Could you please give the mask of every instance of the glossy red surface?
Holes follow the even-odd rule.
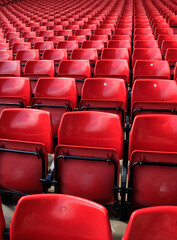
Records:
[[[134,48],[158,48],[158,44],[156,40],[135,40],[134,43]]]
[[[45,38],[50,37],[54,37],[54,31],[52,30],[48,30],[46,31],[39,31],[39,37],[44,37]]]
[[[46,41],[42,42],[36,42],[34,45],[34,49],[39,49],[39,51],[43,51],[47,49],[53,49],[54,47],[54,45],[52,41]]]
[[[107,44],[108,42],[108,35],[92,35],[91,37],[90,35],[90,40],[98,40],[105,41],[103,42]]]
[[[90,201],[76,197],[72,196],[55,194],[47,194],[43,195],[26,196],[21,198],[17,205],[12,221],[10,230],[10,234],[11,240],[21,240],[23,239],[30,240],[32,237],[34,240],[40,238],[44,240],[48,240],[49,238],[53,240],[63,239],[68,240],[83,240],[86,238],[90,240],[112,240],[112,235],[107,210],[102,206]]]
[[[177,48],[177,41],[173,40],[165,40],[162,42],[161,49],[162,54],[165,54],[167,50],[167,49],[176,48]]]
[[[101,58],[102,59],[123,59],[128,61],[129,59],[129,54],[128,49],[124,48],[105,48],[102,53]]]
[[[164,40],[175,40],[173,41],[177,40],[177,35],[173,35],[163,34],[159,34],[158,37],[157,41],[160,46]]]
[[[127,48],[129,52],[130,55],[131,53],[131,44],[129,40],[110,40],[108,44],[108,48]]]
[[[31,60],[39,60],[39,50],[37,49],[33,49],[31,50],[20,50],[18,51],[16,56],[16,60],[21,60],[22,62],[26,61],[24,62]]]
[[[105,59],[101,60],[98,60],[96,63],[94,75],[94,77],[106,77],[111,78],[109,77],[116,78],[120,78],[124,79],[128,84],[129,82],[129,76],[130,72],[129,67],[127,60],[123,60],[115,59],[112,60],[110,59],[107,60]]]
[[[132,30],[129,28],[116,28],[114,32],[114,35],[130,35],[131,37],[132,33]]]
[[[152,29],[150,28],[136,28],[134,32],[135,35],[151,35],[152,33]]]
[[[95,147],[106,148],[112,148],[118,150],[120,160],[122,156],[123,136],[123,132],[120,118],[118,115],[100,112],[94,112],[90,111],[88,112],[81,112],[65,113],[62,118],[59,128],[58,137],[58,144],[66,145],[83,146]]]
[[[147,40],[151,41],[155,39],[153,34],[149,34],[151,35],[134,35],[134,41],[139,40]]]
[[[137,48],[137,49],[135,48],[133,52],[132,59],[132,66],[134,66],[135,62],[138,60],[162,60],[162,55],[160,50],[157,46],[157,48]]]
[[[158,114],[151,114],[147,115],[136,116],[133,122],[131,131],[130,132],[129,156],[130,162],[131,167],[133,163],[142,161],[149,162],[155,162],[176,163],[177,130],[176,127],[177,117],[176,115]],[[167,205],[176,205],[177,199],[176,183],[177,179],[176,172],[176,167],[164,166],[143,165],[141,166],[137,166],[134,168],[132,182],[133,192],[131,201],[133,206],[138,207],[148,206]]]
[[[48,152],[52,152],[52,133],[50,117],[50,113],[43,111],[32,109],[5,109],[2,113],[0,119],[0,132],[1,138],[15,140],[34,142],[39,143],[43,143],[46,147]]]
[[[14,53],[18,51],[19,50],[30,50],[31,48],[31,44],[28,42],[24,42],[22,43],[14,43],[12,48],[13,52]]]
[[[65,49],[46,49],[43,54],[43,57],[42,58],[46,60],[57,60],[55,61],[67,60],[67,50]]]
[[[87,36],[91,36],[92,34],[92,33],[91,29],[79,29],[81,30],[76,30],[75,32],[75,36],[86,35]]]
[[[102,40],[86,40],[88,41],[84,41],[82,45],[83,50],[85,48],[94,48],[98,50],[103,50],[104,48],[104,41]]]
[[[77,107],[77,96],[75,80],[74,78],[40,78],[37,83],[35,91],[35,96],[32,101],[32,106],[35,104],[58,105],[67,106],[70,106],[72,110]],[[36,108],[49,111],[51,114],[53,129],[53,134],[56,135],[58,134],[58,128],[62,115],[68,110],[64,108],[56,108],[48,106],[44,107],[40,106],[36,107],[34,108]]]
[[[59,41],[57,47],[59,49],[68,49],[66,50],[71,51],[79,47],[78,45],[78,41]]]
[[[134,66],[133,71],[133,81],[137,79],[148,79],[152,78],[159,79],[170,79],[170,69],[169,65],[167,61],[155,60],[137,60]]]
[[[74,35],[72,34],[72,30],[58,30],[57,32],[57,36],[66,36],[66,37]]]
[[[167,80],[162,80],[150,79],[144,80],[140,79],[136,81],[135,80],[134,86],[133,84],[131,99],[132,99],[131,104],[131,112],[136,109],[170,109],[177,110],[177,84],[175,81]],[[136,115],[139,114],[147,114],[151,112],[137,112]],[[161,113],[165,113],[165,110],[164,112]]]
[[[60,64],[58,72],[58,76],[61,77],[73,77],[76,79],[77,89],[78,94],[80,95],[83,82],[77,82],[77,80],[83,80],[88,77],[91,77],[91,69],[89,60],[64,60],[66,61],[61,61]]]
[[[12,58],[12,51],[10,50],[0,50],[0,60],[7,61],[8,60],[12,60],[13,56]]]
[[[176,220],[177,222],[177,207],[171,206],[164,206],[160,207],[154,207],[137,210],[133,212],[128,223],[128,225],[122,240],[152,240],[150,239],[157,240],[161,239],[168,240],[175,240],[177,235]]]
[[[100,29],[96,29],[94,33],[96,35],[106,35],[111,36],[112,34],[112,30],[108,28],[104,29],[98,28]]]
[[[11,77],[15,76],[13,77],[19,77],[20,75],[20,61],[0,61],[0,77],[13,76]]]
[[[0,94],[1,100],[2,102],[3,98],[6,98],[11,97],[9,98],[9,102],[11,99],[10,98],[23,98],[26,104],[24,105],[29,107],[31,98],[30,91],[30,85],[29,80],[28,78],[18,77],[0,77]]]
[[[71,57],[71,59],[75,59],[86,60],[91,60],[96,61],[98,60],[98,56],[97,51],[98,50],[94,49],[90,48],[92,49],[77,49],[73,50]]]
[[[159,35],[162,34],[160,35],[164,34],[169,35],[173,35],[174,34],[173,29],[169,27],[167,28],[163,28],[165,27],[161,28],[156,28],[154,34],[157,39],[158,35]]]
[[[9,50],[9,44],[7,43],[0,43],[0,50]]]

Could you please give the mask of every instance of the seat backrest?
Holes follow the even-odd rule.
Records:
[[[165,110],[177,110],[177,85],[176,81],[167,80],[149,79],[138,79],[133,85],[132,92],[131,111],[133,115],[150,113],[150,109],[156,110],[156,114],[158,110],[162,111],[162,113],[166,113]],[[149,109],[148,113],[145,111]]]
[[[9,43],[0,43],[0,50],[9,50]]]
[[[57,77],[53,78],[40,78],[36,84],[35,95],[36,98],[53,99],[67,99],[71,100],[75,108],[76,106],[77,108],[77,99],[76,88],[75,79],[73,78],[62,78]]]
[[[87,36],[91,36],[92,34],[92,33],[91,29],[87,28],[89,29],[80,29],[75,31],[75,36],[86,35]]]
[[[30,50],[20,50],[18,51],[16,56],[16,60],[26,61],[33,60],[39,60],[39,50],[37,49],[34,49]]]
[[[67,60],[67,49],[46,49],[43,54],[43,55],[42,59],[49,60],[59,60],[57,61],[63,60]]]
[[[129,54],[128,49],[124,48],[105,48],[102,53],[101,58],[102,59],[123,59],[128,61],[129,59]]]
[[[53,144],[52,137],[52,131],[50,117],[50,113],[48,112],[32,109],[5,109],[2,113],[0,119],[0,134],[1,138],[13,140],[41,143],[45,145],[47,149],[47,150],[50,154],[52,151],[52,142]]]
[[[59,49],[67,49],[69,51],[73,51],[71,50],[75,49],[79,47],[78,45],[78,41],[59,41],[57,47]]]
[[[153,34],[149,35],[134,35],[134,41],[139,40],[147,40],[151,41],[155,39]]]
[[[166,53],[167,49],[172,48],[177,48],[177,41],[173,40],[164,40],[162,43],[161,47],[161,51],[163,55]]]
[[[6,61],[9,60],[13,60],[12,51],[13,50],[0,50],[0,60]]]
[[[18,77],[0,77],[0,97],[3,98],[1,97],[7,98],[5,97],[16,98],[23,98],[26,104],[24,105],[26,106],[30,106],[30,97],[31,99],[30,90],[30,85],[29,80],[28,78]]]
[[[108,77],[119,78],[123,78],[128,84],[129,82],[129,72],[130,74],[129,66],[127,60],[111,59],[104,59],[102,60],[98,60],[95,67],[94,77]]]
[[[131,51],[131,44],[129,40],[110,40],[108,44],[108,48],[127,48],[129,52],[130,55]]]
[[[159,234],[163,238],[167,240],[175,240],[177,232],[176,228],[177,212],[177,207],[175,206],[161,206],[157,207],[151,207],[138,210],[137,210],[132,213],[130,218],[124,235],[122,240],[140,240],[145,237],[146,240],[151,240],[149,239],[158,240],[159,238]]]
[[[24,42],[20,43],[14,43],[12,49],[15,54],[18,50],[30,50],[31,48],[31,44],[28,42]]]
[[[158,44],[156,40],[135,40],[134,43],[134,48],[158,48]]]
[[[0,61],[0,77],[10,76],[19,77],[20,75],[20,61]]]
[[[158,44],[160,47],[164,39],[165,40],[175,40],[173,41],[177,40],[177,35],[173,35],[163,34],[159,34],[158,37],[157,42],[158,40]]]
[[[137,60],[134,66],[133,71],[133,81],[139,78],[140,79],[150,78],[163,79],[170,79],[170,69],[169,64],[167,61],[157,60]]]
[[[84,41],[82,45],[82,48],[94,48],[98,50],[103,50],[104,48],[104,44],[103,40],[87,40],[89,41]]]
[[[117,149],[118,153],[120,159],[122,156],[123,132],[120,117],[117,115],[101,112],[94,112],[90,111],[88,112],[79,112],[65,113],[61,121],[58,134],[58,144],[74,146],[80,146],[95,147]],[[114,129],[111,127],[114,126]],[[79,120],[79,125],[78,123]]]
[[[43,51],[47,49],[53,49],[54,47],[54,45],[52,41],[46,41],[42,42],[36,42],[34,45],[34,49],[39,49],[39,51]]]
[[[159,48],[137,48],[137,49],[135,48],[133,52],[132,59],[132,67],[133,67],[136,61],[139,60],[162,60],[162,56],[161,52]]]
[[[71,56],[71,59],[75,59],[86,60],[92,60],[96,61],[98,60],[98,56],[97,51],[96,49],[74,49]]]
[[[151,35],[152,33],[152,29],[150,28],[136,28],[134,32],[135,35]]]
[[[54,75],[54,64],[52,60],[41,60],[43,61],[38,60],[34,61],[36,60],[29,60],[31,61],[27,61],[27,63],[25,67],[25,73],[26,77],[28,75],[46,75],[50,77],[53,77]]]
[[[73,77],[75,76],[76,78],[79,77],[83,79],[87,77],[90,77],[91,73],[89,60],[64,60],[60,63],[58,75],[61,76],[69,76]]]
[[[39,195],[26,196],[20,199],[17,205],[12,221],[10,229],[10,236],[12,240],[20,240],[24,239],[28,240],[32,239],[37,240],[39,235],[43,240],[51,239],[80,240],[84,240],[86,235],[89,240],[97,239],[104,240],[112,240],[112,235],[109,220],[108,214],[106,208],[100,205],[85,199],[67,195],[55,194],[45,194]],[[34,223],[36,227],[33,229]],[[57,212],[57,215],[52,213]],[[69,227],[70,231],[67,231]]]

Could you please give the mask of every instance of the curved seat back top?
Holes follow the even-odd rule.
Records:
[[[177,233],[176,224],[175,225],[177,218],[177,207],[175,206],[162,206],[158,207],[151,207],[138,210],[134,211],[131,216],[128,223],[127,228],[123,237],[122,240],[139,240],[143,239],[148,240],[154,239],[152,240],[159,240],[159,236],[162,239],[171,240],[175,240],[176,238]]]
[[[117,200],[117,194],[113,191],[113,186],[118,186],[119,165],[119,161],[122,157],[123,141],[123,131],[120,116],[115,114],[100,112],[86,111],[88,112],[80,112],[66,113],[64,114],[60,123],[58,135],[58,146],[55,152],[55,177],[57,181],[60,179],[60,184],[56,190],[58,192],[80,196],[101,203],[114,204]]]
[[[12,50],[0,50],[0,60],[5,61],[9,60],[13,60]]]
[[[137,79],[148,79],[152,78],[159,79],[170,79],[170,69],[168,61],[156,60],[137,60],[134,66],[133,71],[133,81],[135,81]]]
[[[136,81],[135,82],[132,89],[132,95],[131,108],[132,118],[133,118],[137,115],[149,113],[169,113],[174,114],[177,109],[177,85],[176,81],[156,79],[140,79]]]
[[[50,113],[46,111],[37,110],[33,109],[5,109],[2,113],[0,119],[0,137],[1,135],[0,144],[1,158],[0,160],[1,164],[1,168],[0,172],[1,176],[0,185],[5,189],[12,191],[20,192],[25,193],[37,193],[45,191],[45,188],[40,181],[40,179],[45,178],[47,173],[48,164],[48,160],[47,153],[53,153],[53,136],[51,124]]]
[[[59,123],[64,112],[75,110],[73,109],[77,107],[77,95],[75,79],[73,78],[61,78],[57,77],[55,78],[40,78],[37,83],[34,96],[35,96],[32,100],[32,107],[34,108],[46,110],[50,112],[51,113],[53,129],[53,133],[57,136]]]
[[[12,221],[10,228],[10,238],[13,240],[20,240],[24,239],[28,240],[32,239],[37,240],[39,237],[44,240],[50,239],[55,240],[60,239],[71,240],[84,240],[86,235],[88,240],[94,240],[98,239],[103,240],[112,240],[112,235],[109,220],[108,214],[106,208],[100,205],[85,199],[80,198],[72,196],[55,194],[44,194],[38,195],[26,196],[20,199],[17,205]],[[69,227],[70,231],[67,231]]]
[[[21,70],[20,69],[20,61],[12,61],[8,60],[10,61],[0,61],[0,77],[10,77],[8,76],[15,77],[20,77]]]
[[[123,79],[103,78],[89,78],[85,80],[82,90],[81,94],[80,109],[81,110],[91,110],[109,112],[118,114],[122,117],[123,123],[124,121],[124,113],[126,109],[126,104],[127,92],[125,83]]]
[[[133,187],[133,191],[131,195],[131,201],[133,206],[138,207],[146,206],[169,205],[176,205],[177,201],[177,194],[176,187],[177,177],[176,173],[177,159],[177,137],[176,139],[177,130],[176,126],[177,120],[177,115],[159,114],[149,114],[145,115],[136,116],[133,122],[131,131],[130,132],[129,157],[130,161],[130,175],[129,184]]]

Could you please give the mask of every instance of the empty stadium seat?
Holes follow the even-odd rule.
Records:
[[[93,48],[97,49],[98,54],[101,55],[101,53],[105,46],[104,45],[104,41],[102,40],[86,40],[88,41],[84,41],[82,45],[82,48],[85,48],[83,49],[88,48]]]
[[[34,45],[34,49],[38,49],[40,54],[41,56],[45,50],[48,49],[54,49],[54,45],[52,41],[46,41],[44,42],[36,42]]]
[[[109,112],[112,113],[119,114],[122,120],[122,123],[124,127],[124,118],[125,114],[126,106],[127,91],[125,83],[123,79],[103,78],[87,78],[84,83],[81,93],[80,110],[85,110]]]
[[[40,78],[37,83],[36,85],[34,97],[32,100],[32,108],[35,108],[49,111],[51,113],[53,129],[53,134],[57,136],[59,123],[63,114],[68,111],[73,111],[77,106],[77,94],[76,90],[75,79],[73,78]]]
[[[78,41],[59,41],[57,47],[59,49],[67,49],[68,55],[69,56],[70,56],[73,50],[79,48]]]
[[[10,61],[0,61],[0,77],[7,77],[5,76],[9,77],[10,76],[15,77],[19,77],[20,75],[20,61],[12,61],[8,60]]]
[[[17,42],[19,43],[14,43],[12,47],[13,53],[15,57],[17,53],[17,51],[22,50],[30,50],[31,48],[31,44],[28,42],[19,42],[21,43]]]
[[[133,71],[133,81],[137,79],[153,78],[160,79],[170,79],[170,69],[169,65],[167,61],[155,60],[137,60],[134,66]]]
[[[30,97],[31,99],[30,92],[30,85],[29,80],[28,78],[18,77],[0,77],[0,111],[1,113],[4,108],[23,108],[29,106],[30,106]]]
[[[2,191],[6,191],[26,193],[26,194],[33,193],[40,193],[46,191],[46,189],[40,181],[40,179],[45,179],[47,173],[48,161],[47,153],[53,153],[52,134],[52,129],[50,119],[50,113],[46,111],[42,111],[33,109],[4,109],[1,115],[0,120],[0,135],[1,149],[1,179],[0,183]]]
[[[169,62],[171,73],[172,77],[174,74],[174,70],[177,60],[177,48],[173,49],[175,48],[168,48],[170,49],[166,49],[168,50],[166,51],[164,59]]]
[[[56,192],[67,194],[80,196],[103,204],[116,204],[117,200],[117,195],[112,186],[118,185],[119,161],[122,157],[123,132],[120,117],[119,115],[112,114],[108,113],[87,111],[88,112],[78,112],[66,113],[64,114],[59,127],[58,138],[58,145],[55,152],[55,180],[60,181],[60,184],[56,186]]]
[[[0,50],[0,60],[6,61],[11,60],[13,60],[12,50]]]
[[[20,50],[18,51],[16,56],[16,60],[20,60],[21,66],[21,72],[24,73],[24,68],[26,64],[27,61],[32,60],[39,60],[39,50],[37,49],[34,49],[30,50]]]
[[[53,60],[31,60],[27,61],[24,71],[24,73],[23,75],[30,78],[31,90],[34,95],[34,90],[36,83],[37,80],[41,77],[54,77],[54,64]]]
[[[165,114],[163,113],[174,114],[177,110],[177,84],[175,81],[160,79],[149,79],[141,80],[143,79],[138,79],[134,84],[132,89],[131,102],[131,108],[132,118],[133,120],[136,115],[154,113],[160,113]]]
[[[129,67],[127,60],[111,59],[105,59],[101,60],[98,60],[95,67],[94,77],[96,77],[121,78],[125,80],[126,84],[129,84],[129,76],[130,72]]]
[[[76,79],[77,92],[79,96],[81,93],[81,89],[85,78],[91,77],[91,69],[89,60],[64,60],[60,62],[59,70],[58,71],[58,75],[56,76],[63,77],[71,77]]]
[[[158,37],[157,41],[159,46],[160,47],[163,41],[166,40],[175,40],[173,41],[177,40],[177,35],[171,35],[163,34],[159,34]]]
[[[135,48],[133,52],[132,59],[132,67],[133,67],[137,59],[138,60],[162,60],[162,56],[161,52],[159,48]]]
[[[157,207],[151,207],[138,210],[134,211],[131,216],[128,223],[125,233],[122,239],[123,240],[138,240],[143,239],[145,235],[147,240],[148,240],[152,239],[157,240],[159,239],[159,235],[168,240],[175,240],[177,232],[176,231],[176,227],[175,223],[177,218],[177,208],[174,206],[159,206]],[[166,226],[163,229],[162,226]]]
[[[7,43],[0,43],[0,50],[9,50],[9,44]]]
[[[177,201],[176,196],[176,183],[177,179],[176,170],[176,127],[177,117],[176,115],[158,114],[150,114],[144,115],[136,116],[133,122],[132,127],[130,133],[129,156],[130,162],[130,172],[129,185],[133,190],[129,196],[129,201],[132,207],[136,207],[164,205],[176,205]]]
[[[131,44],[129,40],[110,40],[108,44],[108,48],[127,48],[129,52],[130,55],[131,53]]]
[[[161,47],[161,51],[164,56],[165,54],[167,50],[167,49],[172,48],[177,48],[177,41],[173,40],[164,40],[162,43]]]
[[[111,228],[110,226],[108,214],[106,208],[102,206],[87,200],[73,196],[66,195],[52,194],[38,194],[30,196],[26,196],[20,199],[17,205],[12,221],[10,228],[10,238],[13,240],[20,240],[24,239],[28,240],[32,238],[37,239],[36,235],[39,236],[44,240],[46,240],[50,238],[55,239],[63,239],[67,240],[71,239],[76,240],[79,238],[80,240],[84,240],[86,235],[90,239],[94,239],[111,240],[112,238]],[[34,230],[33,228],[34,224],[36,226]],[[58,214],[54,214],[55,211]],[[67,231],[69,227],[70,231]],[[23,222],[23,225],[20,223]]]
[[[102,53],[101,58],[102,59],[123,59],[129,61],[129,53],[127,48],[105,48]]]
[[[135,40],[134,43],[134,48],[158,48],[158,44],[156,40]]]

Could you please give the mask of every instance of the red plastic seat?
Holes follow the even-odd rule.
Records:
[[[106,78],[87,78],[84,83],[81,93],[80,110],[85,110],[109,112],[112,113],[119,114],[122,120],[122,123],[124,127],[124,119],[126,107],[127,90],[126,87],[124,80],[120,79]]]
[[[34,49],[38,49],[40,54],[41,56],[45,50],[48,49],[54,49],[54,45],[52,41],[46,41],[44,42],[36,42],[34,46]]]
[[[79,45],[79,48],[85,40],[86,42],[86,36],[84,35],[80,35],[82,36],[70,36],[68,37],[68,41],[77,41]]]
[[[29,106],[30,106],[30,97],[31,99],[30,90],[29,78],[17,77],[0,77],[0,111],[1,113],[3,109],[8,108],[23,108]]]
[[[138,40],[134,41],[134,48],[158,48],[158,44],[156,40]]]
[[[84,35],[88,38],[92,35],[92,33],[91,29],[80,29],[75,31],[75,36],[79,36]]]
[[[130,55],[131,53],[131,45],[130,41],[126,40],[110,40],[108,44],[108,48],[127,48],[129,52]]]
[[[177,109],[177,85],[176,81],[156,79],[147,79],[143,80],[138,79],[134,84],[132,90],[132,97],[131,106],[132,120],[135,116],[145,114],[160,113],[164,114],[166,113],[170,114],[174,114]]]
[[[114,35],[130,35],[131,37],[132,33],[132,30],[129,28],[116,28],[114,32]]]
[[[158,34],[158,39],[157,40],[159,47],[160,47],[163,41],[166,40],[170,41],[171,39],[171,41],[174,40],[175,41],[176,40],[177,42],[177,35],[168,35],[160,34],[159,36]]]
[[[20,33],[18,32],[8,32],[6,35],[6,40],[9,41],[10,39],[19,38],[20,37]]]
[[[26,196],[24,197],[18,202],[12,221],[10,228],[10,236],[12,240],[20,240],[24,239],[28,240],[32,238],[36,240],[40,234],[40,237],[44,240],[46,240],[52,237],[52,239],[62,239],[69,240],[72,236],[72,240],[84,240],[86,235],[90,239],[112,240],[112,235],[109,220],[108,214],[106,208],[102,206],[87,200],[79,198],[74,196],[54,194],[43,194],[39,195]],[[33,224],[36,226],[32,232]],[[57,211],[57,214],[52,214]],[[67,231],[69,227],[70,231]],[[21,223],[22,220],[23,226]]]
[[[131,39],[130,35],[112,35],[111,40],[127,40],[131,41]]]
[[[45,31],[39,31],[38,37],[39,36],[40,37],[44,37],[44,40],[47,40],[48,37],[54,37],[54,31],[52,30],[49,30]]]
[[[30,39],[28,38],[36,37],[36,32],[23,32],[22,37],[26,40]]]
[[[9,50],[9,44],[7,43],[0,43],[0,50]]]
[[[72,36],[73,35],[72,30],[58,30],[57,32],[57,36],[64,36],[66,40],[69,36]]]
[[[18,43],[14,43],[12,48],[14,56],[15,54],[16,56],[17,51],[22,50],[30,50],[31,48],[31,44],[28,42],[22,42]]]
[[[95,64],[98,59],[98,57],[97,50],[95,49],[91,49],[92,48],[88,49],[74,49],[71,56],[71,59],[89,60],[90,62],[91,70],[93,74],[94,70]]]
[[[40,42],[44,42],[44,38],[42,37],[30,37],[29,39],[28,37],[28,42],[31,42],[31,48],[34,48],[35,43]]]
[[[0,77],[8,77],[10,76],[15,77],[19,77],[20,75],[20,61],[12,61],[8,60],[10,61],[0,61]]]
[[[55,68],[55,73],[59,72],[58,71],[59,64],[61,60],[67,60],[68,55],[67,53],[67,49],[48,49],[44,51],[42,59],[45,60],[54,60]]]
[[[4,61],[13,60],[12,50],[0,50],[0,60]]]
[[[97,29],[97,25],[95,24],[90,24],[86,23],[88,24],[83,25],[82,29],[91,29],[93,31]]]
[[[75,79],[73,78],[40,78],[37,83],[35,91],[34,97],[32,100],[32,107],[35,108],[49,111],[51,113],[53,129],[53,134],[57,136],[59,123],[63,114],[68,111],[73,111],[77,106],[77,94],[76,90]]]
[[[102,59],[123,59],[129,61],[129,53],[127,48],[105,48],[102,53],[101,58]]]
[[[109,38],[109,40],[112,34],[112,30],[110,28],[102,29],[98,28],[100,29],[96,29],[94,33],[94,35],[107,35]]]
[[[34,49],[30,50],[20,50],[18,51],[16,56],[16,60],[20,60],[21,66],[21,72],[24,73],[24,68],[26,64],[27,61],[32,60],[39,60],[39,50],[37,49],[34,50]]]
[[[170,79],[170,69],[169,65],[167,61],[155,60],[137,60],[134,66],[133,71],[133,81],[137,79],[148,79],[152,78],[159,79]]]
[[[104,42],[107,47],[108,40],[109,40],[107,35],[92,35],[90,38],[90,40],[100,40]]]
[[[82,47],[83,49],[88,48],[92,48],[97,49],[98,54],[100,55],[105,46],[104,47],[104,43],[103,40],[87,40],[89,41],[84,41],[82,45]]]
[[[168,48],[165,54],[164,60],[165,58],[166,62],[167,60],[170,66],[171,73],[172,77],[174,74],[174,70],[177,60],[177,48]]]
[[[156,207],[151,207],[138,210],[134,211],[131,216],[128,223],[125,233],[122,239],[123,240],[138,240],[143,239],[145,235],[147,240],[153,239],[154,240],[158,240],[159,238],[159,234],[162,236],[167,240],[174,240],[176,239],[176,235],[177,233],[175,224],[177,217],[177,208],[174,206],[160,206]],[[163,229],[162,226],[166,226]]]
[[[150,28],[136,28],[134,32],[134,35],[151,35],[152,33],[152,29]]]
[[[57,46],[58,49],[67,49],[68,55],[69,56],[70,56],[73,50],[79,48],[78,41],[59,41],[59,42]]]
[[[139,40],[149,40],[150,41],[155,40],[154,35],[152,34],[150,35],[134,35],[134,41]]]
[[[132,67],[133,67],[136,61],[139,60],[162,60],[162,56],[161,52],[159,48],[135,48],[133,52],[132,59]]]
[[[56,190],[56,192],[60,192],[66,194],[81,196],[88,199],[104,204],[111,204],[115,201],[117,201],[117,194],[114,196],[113,186],[118,185],[119,161],[122,157],[123,137],[123,132],[120,117],[119,115],[100,112],[86,111],[88,112],[78,112],[66,113],[64,114],[59,127],[58,140],[58,145],[55,152],[55,177],[57,181],[60,179],[60,184]],[[112,159],[108,164],[106,159],[111,158]],[[74,182],[70,180],[74,178]]]
[[[107,78],[105,77],[112,78],[120,78],[124,79],[127,84],[129,83],[129,73],[130,75],[129,65],[127,61],[128,60],[110,59],[104,59],[102,60],[98,60],[96,64],[95,69],[94,77],[102,77]]]
[[[173,40],[164,40],[162,43],[161,47],[161,51],[164,56],[165,54],[167,50],[167,49],[172,48],[177,48],[177,41]]]
[[[71,77],[76,79],[77,91],[79,96],[81,93],[81,89],[85,78],[91,77],[91,69],[89,60],[64,60],[66,61],[61,61],[59,68],[58,75],[56,76],[63,77]]]
[[[41,77],[54,77],[54,64],[53,60],[31,60],[27,61],[24,71],[24,73],[23,75],[30,78],[31,88],[32,93],[34,93],[34,89],[36,85],[36,81]]]
[[[165,35],[163,34],[169,35],[173,35],[174,33],[172,28],[156,28],[154,34],[156,39],[157,39],[159,35]]]
[[[129,199],[133,207],[153,206],[164,205],[177,205],[177,198],[176,183],[177,179],[176,170],[176,127],[177,117],[176,115],[160,114],[149,114],[145,115],[136,116],[133,122],[132,127],[130,133],[129,156],[130,162],[130,174],[129,185],[133,190]]]
[[[52,131],[50,119],[50,113],[46,111],[42,111],[33,109],[4,109],[1,115],[0,120],[0,133],[1,137],[0,142],[3,147],[1,150],[1,179],[0,183],[2,189],[12,191],[10,192],[33,193],[41,193],[46,191],[45,187],[40,181],[40,179],[44,179],[47,173],[48,161],[47,153],[53,153],[52,135]],[[10,170],[13,168],[13,171]]]

